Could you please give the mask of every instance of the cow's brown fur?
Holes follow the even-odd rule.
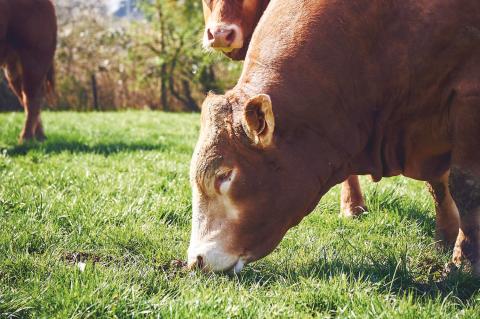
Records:
[[[18,97],[24,107],[26,115],[26,121],[20,137],[21,141],[34,139],[43,140],[45,136],[40,117],[40,110],[42,101],[46,93],[53,93],[55,84],[53,60],[56,46],[57,28],[55,10],[53,4],[50,0],[0,0],[0,64],[3,68],[10,87]]]
[[[473,0],[406,0],[310,1],[285,0],[271,2],[253,36],[241,78],[234,89],[222,97],[214,97],[215,103],[223,106],[211,108],[212,98],[206,98],[202,115],[228,119],[227,134],[211,132],[202,134],[197,147],[199,152],[192,166],[216,170],[208,164],[212,161],[235,169],[238,177],[231,182],[230,198],[239,212],[235,225],[221,232],[228,243],[228,252],[249,261],[263,257],[274,248],[288,228],[295,225],[314,208],[320,198],[333,186],[353,174],[370,174],[376,179],[402,174],[408,177],[433,183],[440,183],[451,167],[450,178],[456,182],[448,186],[460,210],[460,227],[454,257],[457,262],[464,256],[471,261],[476,272],[480,273],[480,208],[469,203],[477,203],[476,182],[480,176],[480,51],[480,2]],[[244,111],[252,97],[263,93],[271,98],[275,124],[272,143],[266,147],[259,147],[244,131]],[[217,156],[203,149],[206,135],[219,147]],[[206,198],[199,213],[214,219]],[[202,132],[209,131],[209,127],[202,126]]]

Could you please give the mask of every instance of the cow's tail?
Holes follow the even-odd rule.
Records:
[[[54,64],[52,64],[47,73],[45,78],[44,87],[45,97],[48,103],[52,106],[56,104],[57,100],[55,86],[56,86],[55,75],[55,69]]]

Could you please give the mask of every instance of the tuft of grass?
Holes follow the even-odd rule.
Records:
[[[64,318],[113,317],[182,318],[201,317],[270,318],[274,317],[411,318],[477,318],[480,311],[480,282],[463,271],[442,280],[441,274],[450,254],[434,250],[434,206],[423,184],[402,178],[391,178],[374,185],[367,177],[361,180],[370,212],[360,218],[351,220],[338,217],[339,203],[339,187],[334,188],[324,197],[315,211],[289,232],[276,250],[269,256],[249,266],[238,276],[192,273],[176,269],[175,260],[184,259],[189,239],[191,206],[188,179],[189,161],[199,128],[199,116],[195,114],[132,112],[117,113],[43,113],[48,141],[17,146],[17,135],[21,129],[23,114],[0,113],[0,318]]]

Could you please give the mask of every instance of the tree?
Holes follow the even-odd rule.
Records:
[[[212,90],[219,90],[223,86],[217,82],[215,64],[224,57],[208,55],[199,44],[203,30],[203,21],[201,1],[191,0],[176,1],[172,0],[157,0],[153,1],[145,0],[141,2],[141,6],[149,25],[153,28],[152,32],[143,35],[142,44],[146,47],[157,57],[158,65],[158,75],[161,80],[162,106],[167,109],[169,104],[182,105],[185,110],[199,110],[199,100],[203,99],[205,92]],[[227,60],[223,60],[223,66],[234,65]],[[231,77],[225,76],[226,80],[231,83]],[[223,68],[219,68],[220,73]]]
[[[203,22],[201,2],[196,0],[139,0],[135,2],[124,3],[124,5],[135,5],[142,13],[138,19],[117,19],[108,16],[105,2],[93,0],[57,0],[57,9],[59,20],[59,43],[56,62],[57,68],[58,109],[92,110],[96,107],[101,110],[132,108],[144,108],[174,111],[197,111],[206,93],[211,90],[220,91],[233,85],[239,73],[241,64],[232,62],[219,54],[204,53],[200,43],[203,30]]]

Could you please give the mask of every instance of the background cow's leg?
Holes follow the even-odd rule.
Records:
[[[31,116],[29,119],[29,109],[27,106],[23,88],[24,88],[24,82],[22,65],[19,58],[16,54],[11,53],[8,57],[6,63],[5,71],[5,75],[11,89],[15,94],[18,98],[23,106],[26,114],[26,121],[24,127],[20,136],[20,141],[26,141],[31,140],[35,137],[34,126],[35,121]]]
[[[22,103],[22,83],[20,66],[18,58],[13,55],[8,57],[5,67],[5,76],[8,82],[10,88]]]
[[[440,247],[444,248],[448,248],[453,246],[458,235],[459,229],[459,215],[457,207],[450,193],[448,183],[448,171],[440,181],[432,181],[428,182],[430,193],[431,193],[435,203],[436,215],[436,239]]]
[[[449,180],[449,185],[452,196],[456,203],[459,211],[460,219],[460,228],[453,254],[453,262],[458,265],[464,257],[471,262],[474,272],[480,276],[480,93],[474,94],[467,92],[468,93],[457,98],[458,100],[453,117],[454,148],[452,154],[452,163]],[[474,84],[474,81],[470,82],[467,84]]]
[[[341,193],[341,208],[340,214],[346,217],[352,217],[361,215],[362,213],[366,211],[366,207],[360,185],[358,176],[354,175],[350,175],[342,184]]]
[[[36,138],[38,141],[42,141],[46,138],[43,131],[40,115],[44,92],[43,88],[45,79],[49,64],[42,61],[37,61],[32,55],[24,55],[22,58],[22,67],[23,71],[22,78],[22,87],[23,99],[26,115],[26,120],[24,128],[21,135],[21,140]]]

